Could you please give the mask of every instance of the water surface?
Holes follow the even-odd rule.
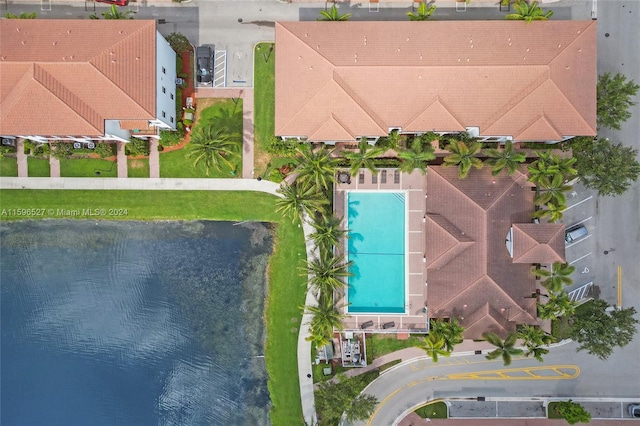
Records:
[[[267,425],[269,404],[263,355],[264,341],[263,314],[265,290],[265,268],[272,244],[268,225],[252,224],[237,226],[223,222],[159,222],[31,221],[0,224],[1,344],[1,425],[14,425]]]

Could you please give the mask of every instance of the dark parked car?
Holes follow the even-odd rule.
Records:
[[[640,418],[640,404],[630,404],[628,407],[628,412],[630,416],[636,418]]]
[[[197,82],[204,85],[210,85],[212,82],[212,49],[208,46],[199,46],[196,51],[197,55]]]
[[[95,0],[96,2],[100,2],[104,3],[111,4],[118,6],[126,6],[129,4],[129,0]]]

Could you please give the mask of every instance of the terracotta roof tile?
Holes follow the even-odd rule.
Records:
[[[524,224],[513,224],[513,262],[530,264],[535,263],[544,263],[565,262],[565,243],[564,234],[565,228],[564,224],[544,224],[524,223]]]
[[[523,187],[519,184],[520,176],[492,176],[490,169],[472,170],[466,180],[457,179],[457,169],[434,166],[427,172],[427,214],[425,226],[427,256],[434,256],[435,260],[427,263],[428,300],[429,310],[433,316],[448,316],[468,320],[469,316],[488,303],[491,309],[482,314],[482,324],[494,323],[498,334],[503,335],[517,322],[535,323],[535,308],[531,313],[528,299],[535,290],[535,280],[527,265],[513,263],[505,242],[512,224],[528,221],[533,210],[533,194],[528,187]],[[485,330],[478,325],[464,334],[469,338],[478,338]],[[474,242],[462,247],[461,239]],[[501,332],[498,324],[503,324]],[[513,324],[506,326],[505,321]]]
[[[548,21],[534,27],[507,21],[443,21],[439,22],[276,22],[276,135],[308,136],[333,114],[351,127],[357,136],[386,136],[390,127],[402,127],[405,131],[456,130],[469,126],[480,127],[480,135],[526,137],[534,139],[555,140],[558,136],[595,135],[596,21]],[[550,125],[530,128],[533,120],[544,117]],[[332,140],[321,133],[316,135],[317,140]],[[303,108],[312,102],[313,108]]]
[[[96,136],[104,134],[104,121],[110,119],[155,119],[155,96],[156,36],[155,21],[126,20],[0,20],[0,75],[0,134],[81,135]]]

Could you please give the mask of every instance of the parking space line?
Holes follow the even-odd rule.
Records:
[[[567,207],[565,210],[566,211],[585,202],[593,198],[593,196],[589,196],[589,197],[585,199],[580,201],[577,203]]]
[[[618,307],[622,307],[622,267],[618,265],[617,270],[617,281],[618,289],[617,287],[618,293]]]
[[[591,216],[587,218],[571,225],[566,228],[569,229],[570,229],[576,226],[586,222],[587,221],[593,218],[593,216]]]
[[[583,259],[592,254],[592,252],[589,252],[589,253],[569,263],[569,265],[571,265]]]
[[[593,235],[589,234],[583,238],[579,240],[574,243],[568,245],[567,244],[565,248],[568,248],[580,243],[586,240],[592,236]]]

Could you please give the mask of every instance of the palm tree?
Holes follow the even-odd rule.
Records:
[[[330,339],[334,329],[343,330],[343,321],[346,315],[341,312],[344,305],[339,305],[335,303],[332,297],[320,297],[317,306],[306,306],[303,308],[307,314],[314,315],[309,324],[310,326],[311,336],[306,339],[317,342],[323,337]]]
[[[489,157],[486,161],[486,163],[492,166],[492,175],[495,176],[499,174],[504,170],[506,170],[508,175],[513,175],[518,168],[519,164],[524,162],[526,159],[526,154],[523,152],[515,152],[511,141],[507,141],[503,150],[493,149],[489,149],[485,150],[485,154]]]
[[[549,177],[542,177],[537,186],[538,192],[534,198],[534,202],[538,205],[542,205],[550,203],[560,206],[566,205],[566,198],[564,193],[572,190],[574,187],[564,184],[564,178],[562,174],[555,174],[551,180]]]
[[[556,319],[564,316],[573,315],[577,304],[571,301],[568,295],[565,291],[555,293],[551,293],[549,296],[546,304],[537,303],[538,315],[541,319]]]
[[[528,167],[529,177],[528,181],[532,182],[538,186],[543,179],[549,179],[553,180],[559,174],[562,178],[562,174],[559,169],[559,166],[550,162],[546,160],[542,157],[532,163]]]
[[[304,185],[305,187],[314,186],[320,190],[324,190],[328,191],[331,187],[334,181],[334,176],[336,160],[330,156],[332,151],[328,151],[324,146],[314,152],[309,144],[305,144],[295,148],[299,156],[298,161],[298,165],[294,171],[297,175],[297,181]]]
[[[481,160],[475,157],[481,150],[481,144],[477,142],[472,142],[468,144],[461,141],[449,143],[446,148],[451,154],[444,158],[444,162],[443,166],[447,167],[452,166],[458,166],[458,177],[462,179],[466,178],[472,167],[480,169],[484,166]]]
[[[320,18],[316,19],[319,21],[346,21],[350,19],[352,15],[351,13],[340,14],[335,4],[334,3],[329,11],[320,11]]]
[[[534,358],[540,362],[543,362],[542,355],[545,355],[549,353],[548,349],[542,347],[558,341],[554,337],[548,334],[538,327],[525,324],[521,326],[517,332],[518,337],[523,340],[523,343],[526,348],[525,356],[533,355]]]
[[[565,263],[555,262],[550,270],[539,268],[532,269],[532,273],[539,278],[547,278],[540,284],[552,292],[562,291],[563,285],[571,285],[573,282],[570,276],[575,270],[575,267]]]
[[[335,255],[330,252],[320,252],[318,257],[315,257],[311,260],[306,262],[302,275],[306,275],[310,276],[308,283],[315,287],[316,293],[323,295],[333,294],[334,291],[338,291],[344,288],[345,284],[343,279],[352,275],[349,271],[349,268],[353,262],[345,262],[344,256],[340,255]]]
[[[540,159],[546,163],[551,166],[555,166],[564,179],[567,179],[576,175],[577,175],[577,170],[573,166],[577,160],[575,157],[561,157],[557,154],[552,153],[551,149],[540,153],[539,155]]]
[[[411,11],[406,13],[410,21],[423,21],[428,20],[433,13],[436,9],[436,5],[428,6],[425,1],[422,1],[415,12]]]
[[[546,205],[547,209],[539,209],[535,211],[531,214],[532,217],[540,219],[544,217],[549,216],[549,222],[553,223],[559,221],[563,216],[563,211],[567,209],[567,205],[557,205],[550,203]]]
[[[504,365],[506,366],[511,365],[512,357],[523,354],[524,351],[515,347],[517,337],[517,333],[510,333],[504,341],[496,334],[491,332],[483,334],[484,339],[496,347],[496,349],[486,355],[486,359],[491,360],[502,357]]]
[[[547,20],[553,16],[553,11],[550,10],[544,13],[540,6],[539,8],[537,1],[533,1],[530,5],[523,0],[519,0],[513,5],[518,13],[510,14],[506,15],[504,19],[511,20],[524,20],[528,24],[535,20]]]
[[[134,12],[130,10],[124,11],[126,12],[121,12],[117,9],[116,5],[111,5],[109,10],[101,13],[104,19],[111,20],[133,19],[133,16],[131,16]],[[96,14],[91,14],[89,19],[100,19]]]
[[[447,352],[452,352],[455,345],[463,342],[463,337],[464,329],[455,318],[450,321],[434,320],[431,321],[431,332],[441,336],[444,340],[444,346]]]
[[[334,216],[333,214],[323,215],[321,219],[312,222],[311,224],[316,231],[308,236],[314,242],[316,247],[321,251],[331,251],[332,247],[338,247],[341,239],[348,238],[348,230],[342,228],[342,222],[343,218]]]
[[[276,199],[276,211],[292,218],[293,223],[298,221],[303,222],[305,214],[312,218],[319,212],[324,211],[325,207],[329,202],[325,196],[314,187],[303,187],[296,183],[290,185],[285,182],[276,190],[284,197]]]
[[[425,146],[419,138],[414,138],[411,145],[410,149],[401,151],[398,155],[398,158],[402,160],[399,167],[402,172],[409,173],[413,172],[415,169],[419,169],[424,174],[426,174],[427,165],[429,161],[436,158],[432,145],[428,144]]]
[[[237,133],[229,133],[226,128],[215,129],[211,126],[203,128],[198,131],[193,133],[190,140],[193,149],[188,153],[188,157],[195,157],[194,167],[204,161],[207,177],[211,168],[214,167],[221,171],[222,163],[226,164],[231,170],[234,167],[228,158],[239,150],[240,146],[240,135]]]
[[[437,333],[431,332],[428,336],[424,338],[422,342],[417,346],[422,349],[432,358],[433,362],[438,362],[438,356],[450,356],[450,352],[446,350],[445,345],[445,339],[443,336],[439,336]]]
[[[374,175],[377,171],[374,163],[374,159],[379,156],[385,151],[381,148],[372,148],[365,138],[362,138],[359,143],[358,147],[358,151],[344,153],[344,157],[350,160],[351,164],[350,169],[351,176],[356,176],[361,168],[365,168],[370,170]]]

